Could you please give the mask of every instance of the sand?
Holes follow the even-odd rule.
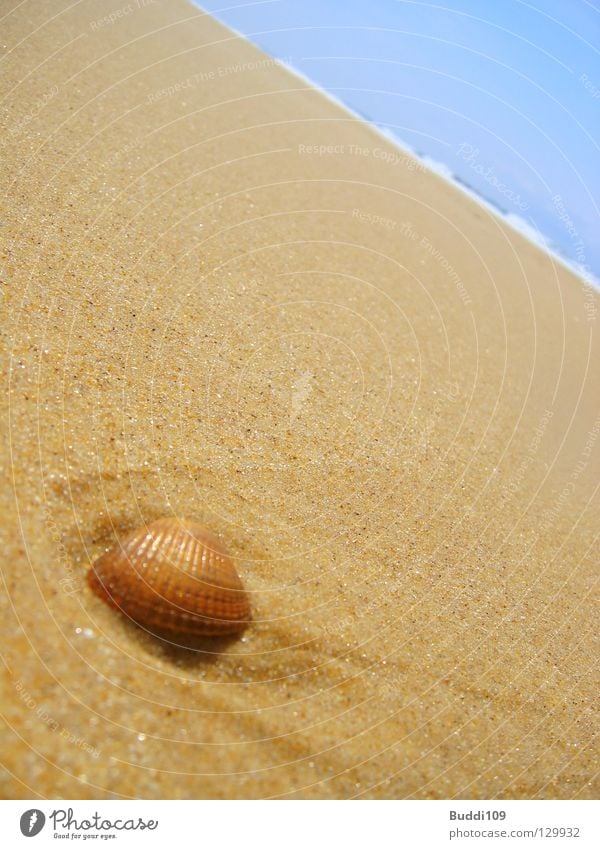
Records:
[[[494,216],[242,39],[182,1],[127,4],[45,2],[3,5],[2,265],[3,410],[2,565],[2,793],[7,798],[587,798],[597,795],[597,646],[593,628],[597,569],[600,355],[597,293]],[[230,549],[252,599],[255,622],[242,638],[191,652],[154,639],[92,596],[83,579],[90,562],[131,528],[165,514],[202,520]]]

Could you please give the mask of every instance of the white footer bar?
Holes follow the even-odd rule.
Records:
[[[284,801],[53,801],[28,800],[0,802],[0,829],[3,847],[36,847],[71,844],[124,847],[173,847],[177,844],[214,849],[242,846],[246,849],[318,849],[335,846],[344,849],[380,847],[454,847],[531,847],[597,849],[600,845],[600,804],[593,801]]]

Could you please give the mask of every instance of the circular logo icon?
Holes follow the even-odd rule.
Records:
[[[20,828],[23,835],[29,837],[35,836],[41,832],[45,824],[45,815],[40,809],[31,809],[24,812],[20,819]]]

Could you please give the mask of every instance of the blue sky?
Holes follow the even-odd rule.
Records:
[[[271,55],[282,58],[353,109],[391,131],[418,152],[445,164],[456,176],[506,212],[518,215],[548,238],[561,253],[600,278],[600,190],[600,9],[598,3],[584,0],[447,0],[443,3],[396,0],[274,0],[231,3],[204,0],[199,5],[252,40]]]

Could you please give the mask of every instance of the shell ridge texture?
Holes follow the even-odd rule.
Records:
[[[168,518],[155,521],[131,533],[122,541],[97,559],[88,573],[88,582],[93,592],[109,605],[118,609],[135,622],[149,630],[155,629],[178,635],[224,635],[243,631],[250,619],[250,608],[247,595],[230,557],[214,537],[196,522]]]

